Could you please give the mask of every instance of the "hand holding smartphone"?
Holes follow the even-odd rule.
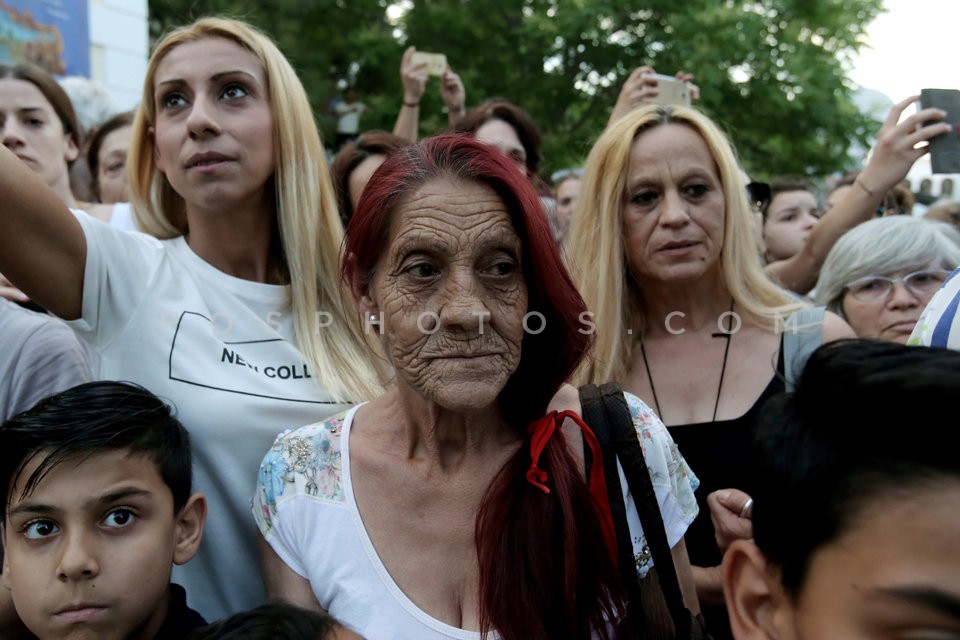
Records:
[[[929,145],[932,173],[960,173],[960,90],[952,89],[921,89],[920,108],[938,108],[948,113],[943,121],[951,126],[951,130],[945,134],[936,136],[929,141]]]
[[[446,54],[416,51],[412,54],[411,62],[414,66],[422,63],[426,63],[426,70],[429,75],[438,76],[442,76],[447,66]]]
[[[648,99],[657,104],[691,106],[691,99],[688,83],[671,76],[660,74],[648,74],[657,79],[658,96]]]

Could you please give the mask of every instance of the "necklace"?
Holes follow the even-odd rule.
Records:
[[[712,418],[712,422],[716,422],[716,417],[724,379],[732,335],[730,327],[732,319],[729,315],[725,332],[712,333],[712,337],[724,337],[726,340],[720,376],[718,384]],[[656,411],[662,422],[666,425],[666,421],[661,411],[652,375],[646,354],[642,337],[640,341],[641,354],[643,358],[645,369],[651,389]],[[730,312],[732,314],[735,300],[731,299]]]

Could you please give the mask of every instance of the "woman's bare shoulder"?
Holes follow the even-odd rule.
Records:
[[[825,343],[841,339],[857,337],[854,331],[844,319],[835,313],[827,311],[824,314],[822,326],[822,342]]]

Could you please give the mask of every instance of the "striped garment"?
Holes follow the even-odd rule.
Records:
[[[930,301],[924,310],[907,344],[950,348],[956,350],[960,350],[960,315],[958,311],[960,305],[960,267],[950,275],[950,276]]]

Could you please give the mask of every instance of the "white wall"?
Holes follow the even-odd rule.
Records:
[[[148,16],[148,0],[88,0],[88,13],[91,51],[90,64],[91,78],[103,84],[113,95],[118,109],[124,110],[133,108],[139,101],[149,53]]]

